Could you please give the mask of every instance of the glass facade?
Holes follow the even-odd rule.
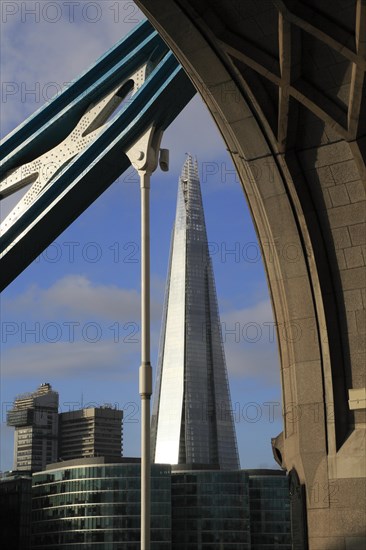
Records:
[[[226,471],[192,470],[194,471],[172,472],[172,550],[222,550],[250,550],[248,477],[244,471]]]
[[[178,202],[176,220],[174,231],[170,273],[169,278],[168,302],[169,306],[165,309],[165,321],[163,329],[164,337],[164,348],[161,357],[161,366],[160,381],[161,385],[158,423],[154,422],[154,405],[153,411],[152,431],[156,430],[156,450],[154,440],[155,462],[162,462],[174,464],[178,462],[180,434],[184,394],[185,330],[185,291],[186,287],[185,266],[186,231],[186,214],[182,190],[180,188]]]
[[[179,182],[176,218],[173,234],[157,372],[152,418],[152,455],[155,462],[175,464],[203,464],[218,465],[222,470],[239,470],[239,463],[234,426],[231,410],[231,403],[212,266],[209,254],[197,163],[188,155]]]
[[[91,459],[91,463],[80,460],[63,463],[62,467],[51,466],[46,471],[33,475],[32,502],[32,549],[66,548],[70,550],[85,550],[91,548],[95,550],[140,550],[140,465],[138,461],[133,462],[107,463],[102,459]],[[151,550],[171,549],[171,477],[170,466],[154,464],[151,471]],[[79,465],[70,465],[78,461]]]
[[[250,518],[251,544],[251,550],[264,550],[268,549],[291,550],[292,546],[291,537],[290,503],[289,482],[285,472],[273,470],[246,470],[249,477],[249,496]]]
[[[218,470],[209,465],[176,466],[153,464],[151,472],[151,550],[291,550],[290,511],[290,502],[288,478],[281,470]],[[140,464],[138,459],[121,459],[113,464],[104,458],[74,460],[49,466],[45,471],[33,475],[32,500],[32,550],[44,549],[97,550],[140,550]]]

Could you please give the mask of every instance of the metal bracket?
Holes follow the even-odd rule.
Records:
[[[134,168],[139,172],[147,173],[151,175],[156,169],[158,164],[160,152],[160,146],[163,134],[163,130],[157,130],[155,126],[151,126],[145,133],[126,153],[126,154]]]

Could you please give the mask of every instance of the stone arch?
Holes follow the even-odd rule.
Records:
[[[295,468],[306,489],[310,548],[343,548],[364,536],[363,519],[365,511],[357,498],[365,484],[363,441],[365,436],[365,404],[362,400],[365,384],[363,376],[365,305],[365,197],[366,101],[365,96],[366,6],[363,0],[330,2],[300,1],[178,0],[167,3],[162,0],[137,0],[139,5],[174,52],[197,88],[215,120],[238,171],[262,248],[278,334],[284,414],[284,429],[281,446],[283,463],[287,470]]]

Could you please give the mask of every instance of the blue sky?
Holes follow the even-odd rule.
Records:
[[[116,404],[125,411],[124,452],[127,456],[139,455],[139,411],[138,372],[140,353],[140,253],[139,186],[137,176],[131,168],[124,174],[30,266],[1,295],[1,393],[2,411],[1,434],[1,471],[12,467],[12,429],[5,427],[6,411],[17,393],[32,391],[42,382],[50,382],[60,395],[60,410],[65,411],[87,405]],[[207,228],[217,288],[239,450],[242,467],[274,466],[269,439],[282,430],[278,357],[267,285],[256,237],[244,195],[224,143],[200,98],[196,96],[165,133],[162,146],[170,149],[171,164],[169,173],[156,172],[152,177],[151,206],[152,231],[151,242],[152,266],[152,362],[155,367],[171,232],[175,214],[177,181],[187,151],[198,157]],[[141,20],[142,16],[131,1],[106,1],[99,2],[1,2],[1,73],[2,91],[0,132],[3,137],[46,101],[65,84],[76,77]],[[1,218],[5,216],[19,198],[19,194],[1,202]]]

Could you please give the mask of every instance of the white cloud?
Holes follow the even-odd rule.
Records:
[[[103,341],[114,334],[109,325],[118,321],[124,341],[131,330],[125,323],[132,323],[138,334],[136,338],[139,342],[127,348],[128,353],[138,353],[140,338],[140,294],[134,289],[123,289],[114,285],[94,284],[86,277],[81,275],[69,275],[57,281],[46,290],[34,284],[13,300],[4,301],[3,308],[10,320],[12,315],[23,319],[27,318],[33,321],[19,326],[15,337],[9,336],[8,342],[11,346],[12,342],[18,345],[3,353],[4,374],[12,372],[23,373],[23,367],[18,365],[31,361],[36,370],[44,368],[52,363],[61,368],[65,357],[63,372],[74,364],[79,368],[100,365],[100,357],[105,354],[103,361],[113,369],[118,363],[117,345]],[[229,375],[234,377],[258,379],[269,385],[278,383],[279,375],[279,363],[274,325],[270,301],[264,300],[249,308],[224,312],[221,316],[221,324]],[[156,280],[153,285],[158,291],[158,299],[152,299],[152,353],[155,354],[159,338],[162,306],[161,282]],[[80,340],[83,329],[91,320],[101,329],[101,341],[94,344]],[[27,345],[33,341],[33,336],[25,336],[27,327],[32,327],[36,321],[40,323],[41,345]],[[63,341],[67,331],[74,330],[75,342],[59,342],[44,344],[53,340],[56,330],[61,331]],[[75,329],[69,329],[64,319],[78,323]],[[57,325],[56,329],[47,325],[51,322]],[[91,340],[94,336],[93,327],[91,327]]]
[[[221,323],[224,342],[227,366],[230,375],[260,379],[267,384],[278,384],[279,378],[279,360],[276,342],[276,334],[270,300],[264,300],[249,308],[228,311],[221,315]]]
[[[140,316],[140,293],[134,289],[123,289],[114,285],[102,284],[93,284],[90,279],[82,275],[68,275],[58,280],[48,288],[41,288],[37,285],[32,285],[23,293],[19,295],[13,300],[4,300],[3,307],[9,313],[20,315],[32,313],[33,317],[38,318],[57,319],[64,315],[78,319],[91,318],[95,320],[102,319],[129,322],[127,321],[139,322]],[[160,319],[161,311],[161,303],[153,299],[151,303],[152,321]]]
[[[225,349],[226,359],[229,375],[235,377],[257,379],[263,381],[263,383],[271,385],[278,384],[280,376],[278,355],[276,346],[267,346],[255,344],[255,349],[248,349],[248,347],[232,344],[226,344]]]
[[[12,377],[29,376],[42,378],[46,375],[61,378],[68,377],[71,381],[73,376],[82,375],[95,378],[102,377],[117,377],[121,379],[128,379],[136,373],[131,368],[137,365],[135,354],[139,352],[139,343],[129,344],[123,341],[116,343],[112,340],[105,340],[92,343],[85,341],[46,343],[17,345],[19,346],[5,350],[2,354],[2,376]]]
[[[250,322],[262,324],[264,323],[273,322],[273,315],[271,303],[269,299],[259,301],[252,307],[236,310],[232,310],[224,312],[221,316],[223,321],[224,321],[229,325],[239,322],[242,326]]]
[[[41,288],[35,284],[12,300],[2,300],[3,317],[2,330],[2,376],[44,375],[51,369],[61,377],[83,372],[93,375],[99,372],[121,374],[132,365],[139,363],[141,335],[140,328],[140,293],[134,289],[123,289],[114,285],[100,284],[93,284],[87,277],[79,275],[70,275],[58,280],[48,288]],[[154,277],[151,288],[156,288],[157,299],[151,301],[151,337],[152,353],[154,357],[159,338],[162,306],[161,299],[161,282]]]
[[[126,11],[126,3],[106,0],[102,2],[75,3],[73,18],[68,2],[59,2],[58,14],[55,8],[55,2],[9,2],[14,13],[4,7],[1,24],[1,60],[2,92],[7,94],[7,98],[2,98],[1,114],[2,121],[1,134],[5,133],[23,121],[23,119],[37,109],[64,85],[77,77],[118,41],[129,32],[144,18],[139,10],[129,2],[131,9]],[[36,90],[37,101],[32,100],[30,90]],[[92,4],[98,7],[93,12]],[[118,4],[122,5],[117,12]],[[84,8],[89,3],[89,9]]]

